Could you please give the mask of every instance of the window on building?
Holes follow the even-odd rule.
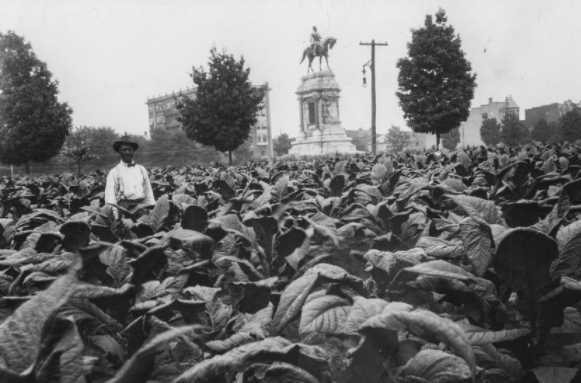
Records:
[[[316,118],[315,103],[313,102],[309,102],[308,105],[308,120],[309,124],[315,124],[316,122]]]

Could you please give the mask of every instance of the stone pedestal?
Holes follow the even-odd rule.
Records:
[[[300,85],[296,93],[298,97],[301,135],[293,144],[288,154],[295,155],[312,155],[342,153],[357,153],[357,151],[341,125],[339,110],[339,97],[340,89],[334,75],[331,71],[320,71],[302,77]]]

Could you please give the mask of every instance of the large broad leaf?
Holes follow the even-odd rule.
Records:
[[[209,258],[212,254],[214,247],[214,240],[208,236],[197,231],[180,228],[171,231],[167,234],[170,240],[170,246],[173,248],[180,248],[188,251],[191,255],[198,254],[203,258]]]
[[[170,215],[171,207],[171,203],[167,195],[163,195],[157,200],[155,205],[153,209],[149,215],[146,222],[155,232],[159,231],[166,222]]]
[[[59,382],[66,383],[82,383],[86,382],[84,374],[83,355],[84,345],[77,327],[71,318],[54,320],[45,330],[43,346],[40,353],[45,356],[37,369],[36,376],[38,381],[50,381],[57,378]]]
[[[350,310],[351,304],[347,299],[340,297],[336,295],[328,294],[326,290],[319,290],[308,296],[302,311],[299,327],[299,334],[304,335],[310,333],[338,334],[347,332],[344,327]]]
[[[19,373],[30,367],[36,360],[40,344],[43,326],[50,316],[67,301],[75,289],[77,281],[75,269],[71,267],[71,271],[54,282],[46,289],[34,296],[22,305],[8,318],[0,326],[0,367]]]
[[[343,191],[344,188],[346,183],[345,176],[342,174],[338,174],[333,177],[333,178],[329,180],[329,184],[328,187],[331,192],[331,196],[340,196]]]
[[[138,285],[148,280],[153,279],[168,265],[168,259],[164,252],[164,248],[160,246],[153,246],[146,250],[130,263],[133,267],[133,274],[132,283]]]
[[[445,240],[441,238],[428,236],[421,236],[415,246],[423,249],[428,256],[436,258],[456,259],[464,255],[464,247],[460,241],[455,241]]]
[[[285,174],[278,178],[272,189],[272,195],[278,202],[282,202],[287,192],[287,190],[289,182],[289,176]]]
[[[581,250],[581,220],[578,220],[560,229],[557,233],[557,240],[559,248],[559,257],[553,264],[551,268],[551,273],[555,276],[567,276],[577,278],[581,278],[581,257],[579,257]]]
[[[464,381],[470,378],[472,374],[470,368],[463,359],[451,354],[442,351],[426,349],[421,351],[417,354],[402,367],[399,375],[400,379],[403,378],[402,382],[422,381],[433,383],[442,383],[459,382]]]
[[[417,265],[403,269],[409,272],[423,275],[453,279],[456,279],[466,281],[472,280],[476,277],[462,268],[442,260],[435,260],[417,264]]]
[[[196,231],[203,232],[207,226],[208,222],[207,213],[205,209],[199,206],[193,205],[189,205],[185,210],[182,217],[182,228]]]
[[[224,215],[221,215],[217,217],[210,220],[210,227],[216,226],[229,233],[232,233],[238,236],[247,240],[251,244],[253,244],[255,240],[255,234],[252,228],[250,228],[244,225],[236,214],[228,214]]]
[[[85,222],[77,221],[69,221],[61,226],[60,231],[64,236],[63,245],[64,248],[69,251],[75,251],[82,247],[89,245],[91,229],[89,225]]]
[[[558,247],[553,238],[533,229],[519,228],[512,230],[501,239],[493,260],[493,265],[504,286],[511,290],[521,292],[527,305],[526,312],[533,321],[536,317],[538,300],[542,292],[551,282],[549,271],[551,263],[558,255]]]
[[[171,329],[156,336],[138,350],[117,372],[114,377],[106,383],[140,383],[148,381],[153,369],[153,362],[158,349],[172,340],[176,338],[194,334],[196,330],[200,329],[200,326],[196,325],[192,326],[188,326]]]
[[[366,320],[380,314],[399,310],[410,311],[413,307],[403,302],[388,302],[382,299],[374,298],[370,299],[361,297],[355,297],[353,304],[348,314],[347,318],[343,327],[346,333],[356,333]]]
[[[539,367],[532,369],[532,371],[539,382],[540,383],[571,383],[577,374],[579,370],[577,368],[553,367],[543,366],[545,367]]]
[[[471,345],[481,345],[490,344],[509,341],[520,338],[529,334],[530,334],[530,329],[524,328],[507,329],[503,330],[494,331],[477,328],[469,328],[464,330],[468,340]]]
[[[464,358],[470,367],[473,374],[475,374],[476,368],[474,354],[465,333],[459,325],[452,321],[427,310],[403,311],[405,310],[394,310],[374,316],[362,324],[361,330],[368,328],[381,328],[398,332],[401,331],[407,331],[424,338],[435,338],[439,341],[446,343],[451,349]]]
[[[282,294],[276,311],[270,326],[271,331],[275,334],[281,330],[291,321],[299,315],[307,298],[319,279],[322,278],[328,281],[343,282],[350,284],[355,287],[362,287],[362,280],[353,276],[340,267],[333,265],[324,263],[320,263],[307,270],[304,275],[293,281],[286,287]]]
[[[510,381],[520,381],[524,374],[524,371],[519,360],[504,351],[497,350],[496,347],[491,344],[484,344],[486,345],[475,346],[473,347],[478,365],[486,370],[484,371],[485,379],[489,376],[491,376],[491,381],[499,381],[503,382]]]
[[[401,269],[415,265],[425,260],[426,256],[425,252],[421,249],[413,249],[405,251],[399,251],[395,252],[383,251],[372,249],[367,252],[364,256],[370,267],[370,271],[374,269],[379,270],[386,274],[385,281],[387,284]]]
[[[132,271],[127,259],[125,247],[117,245],[112,245],[99,254],[99,259],[103,265],[107,266],[106,273],[112,278],[114,287],[119,287],[128,282]]]
[[[225,339],[206,342],[206,347],[214,353],[223,353],[241,345],[263,339],[267,336],[266,328],[272,317],[273,310],[273,306],[270,302],[266,307],[253,314],[244,314],[238,318],[237,322],[241,322],[243,323],[237,331],[236,333]]]
[[[401,179],[394,191],[393,194],[398,196],[401,201],[404,202],[406,201],[417,193],[425,188],[429,186],[429,179],[422,177],[415,178],[405,178]]]
[[[285,289],[282,294],[276,311],[270,326],[272,332],[276,334],[286,326],[291,321],[298,316],[303,306],[306,299],[317,282],[318,275],[314,273],[306,273],[303,276],[291,282]]]
[[[275,338],[268,338],[261,341],[247,344],[236,348],[222,355],[215,356],[199,363],[179,376],[173,383],[211,382],[222,381],[227,376],[244,370],[255,362],[268,363],[278,362],[295,363],[301,363],[300,367],[319,379],[328,376],[329,371],[325,353],[318,347],[292,343],[284,338],[277,337]]]
[[[469,216],[475,216],[481,218],[489,224],[502,224],[502,219],[498,208],[493,201],[486,200],[481,198],[465,195],[450,195],[452,194],[446,196],[450,199]]]
[[[265,257],[262,261],[264,269],[270,274],[270,267],[272,263],[274,246],[274,236],[278,231],[278,222],[273,218],[269,216],[265,217],[252,217],[243,223],[252,225],[256,236],[257,241],[264,250]]]
[[[577,179],[572,181],[571,181],[564,185],[563,188],[563,193],[567,194],[572,204],[577,204],[581,203],[581,179]]]
[[[339,247],[339,243],[340,239],[336,228],[332,225],[326,225],[318,223],[308,218],[304,218],[313,228],[315,232],[323,237],[332,241],[335,247]]]
[[[509,227],[528,226],[534,225],[551,212],[551,206],[543,205],[537,201],[521,200],[516,202],[505,203],[502,207],[503,215]]]
[[[485,273],[491,261],[494,250],[494,244],[491,230],[487,223],[477,218],[470,217],[462,220],[460,223],[460,233],[466,253],[468,259],[472,265],[474,274],[481,276]]]
[[[277,252],[280,257],[285,257],[291,254],[294,250],[302,245],[304,241],[307,237],[307,233],[302,229],[294,227],[289,230],[278,236],[275,247]]]
[[[557,233],[556,237],[558,244],[560,253],[562,252],[567,244],[572,241],[581,234],[581,220],[578,220],[570,224],[561,228]]]
[[[292,364],[283,362],[275,362],[273,363],[256,363],[249,367],[244,373],[244,381],[252,381],[264,383],[319,383],[320,381],[314,376],[308,372]],[[250,376],[252,376],[253,380],[249,380]]]
[[[382,184],[390,175],[386,166],[380,163],[376,163],[373,167],[371,171],[371,177],[374,182],[378,184]]]

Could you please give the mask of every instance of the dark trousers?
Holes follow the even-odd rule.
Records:
[[[137,199],[131,200],[127,199],[123,199],[119,201],[118,201],[117,205],[127,210],[131,211],[140,204],[143,203],[144,199]]]

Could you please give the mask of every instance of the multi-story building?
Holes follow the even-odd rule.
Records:
[[[459,146],[484,145],[480,134],[480,130],[483,120],[487,118],[495,118],[499,123],[504,119],[507,114],[511,114],[519,118],[519,107],[511,96],[507,96],[504,101],[493,101],[493,99],[489,98],[488,103],[481,105],[478,107],[471,108],[468,119],[462,123],[459,128],[460,132],[460,141]]]
[[[194,99],[196,95],[196,88],[190,88],[185,90],[182,90],[150,98],[146,102],[148,108],[150,135],[153,130],[162,129],[169,131],[180,129],[182,126],[178,119],[180,114],[177,108],[177,104],[180,98],[185,96]],[[272,158],[272,133],[270,119],[269,88],[267,83],[255,86],[262,88],[264,92],[264,98],[260,105],[256,124],[252,127],[249,138],[254,155],[259,158]]]
[[[575,104],[572,100],[567,100],[562,103],[554,103],[530,108],[525,110],[525,122],[528,127],[532,129],[540,120],[545,119],[549,123],[558,122],[563,115],[576,107],[581,108],[581,102]]]

